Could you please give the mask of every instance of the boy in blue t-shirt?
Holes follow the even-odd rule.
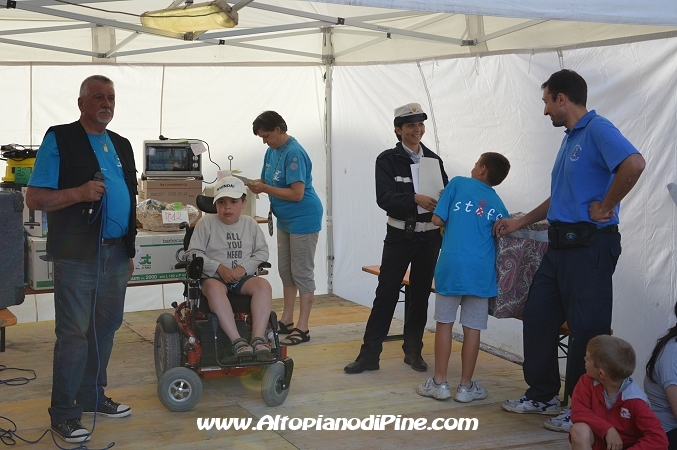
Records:
[[[441,400],[451,398],[451,393],[446,378],[451,349],[452,329],[459,305],[461,309],[460,321],[463,327],[462,366],[461,381],[456,390],[455,401],[469,402],[486,398],[488,394],[486,389],[477,385],[472,378],[479,351],[481,330],[487,329],[488,311],[488,298],[497,295],[497,282],[495,268],[495,247],[492,229],[494,222],[503,217],[508,217],[508,212],[493,188],[504,180],[510,169],[509,161],[501,154],[490,152],[481,155],[471,172],[471,178],[457,176],[452,179],[445,188],[434,211],[432,222],[436,225],[445,227],[441,251],[434,275],[436,296],[435,311],[436,328],[435,345],[435,375],[422,384],[418,385],[416,391],[420,395]]]

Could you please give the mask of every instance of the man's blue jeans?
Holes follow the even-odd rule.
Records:
[[[84,260],[54,259],[54,279],[55,325],[56,341],[54,351],[52,396],[49,411],[52,424],[58,424],[68,419],[81,417],[83,410],[94,410],[97,401],[102,402],[107,379],[106,371],[111,353],[115,332],[122,324],[125,293],[130,269],[130,260],[122,243],[112,245],[101,245],[99,261],[95,258]]]

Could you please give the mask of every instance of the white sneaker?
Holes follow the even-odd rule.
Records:
[[[530,400],[525,396],[523,396],[517,400],[507,400],[503,402],[501,406],[505,411],[523,414],[526,413],[552,415],[560,415],[560,402],[558,396],[556,396],[549,402],[541,402]]]
[[[571,413],[570,409],[565,409],[561,414],[556,417],[545,420],[543,424],[546,429],[553,431],[564,432],[568,433],[571,429],[572,425],[571,417]]]
[[[483,387],[478,386],[473,380],[470,388],[460,384],[458,385],[455,397],[455,401],[465,403],[470,402],[474,400],[480,400],[485,399],[488,395],[488,391]]]
[[[437,385],[434,381],[434,377],[431,377],[424,383],[417,385],[416,392],[421,396],[434,398],[440,400],[445,400],[450,398],[451,394],[449,386],[446,381],[441,384]]]

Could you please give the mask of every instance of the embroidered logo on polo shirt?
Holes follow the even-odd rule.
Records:
[[[629,419],[631,418],[631,414],[629,410],[627,408],[621,407],[620,414],[622,418]]]
[[[576,145],[573,149],[573,150],[569,158],[571,160],[570,161],[574,162],[578,160],[579,158],[579,154],[582,150],[581,146],[580,145]]]

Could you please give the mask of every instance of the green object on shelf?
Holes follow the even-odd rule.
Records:
[[[28,184],[29,179],[32,172],[32,168],[28,167],[14,167],[14,182],[17,184]]]

